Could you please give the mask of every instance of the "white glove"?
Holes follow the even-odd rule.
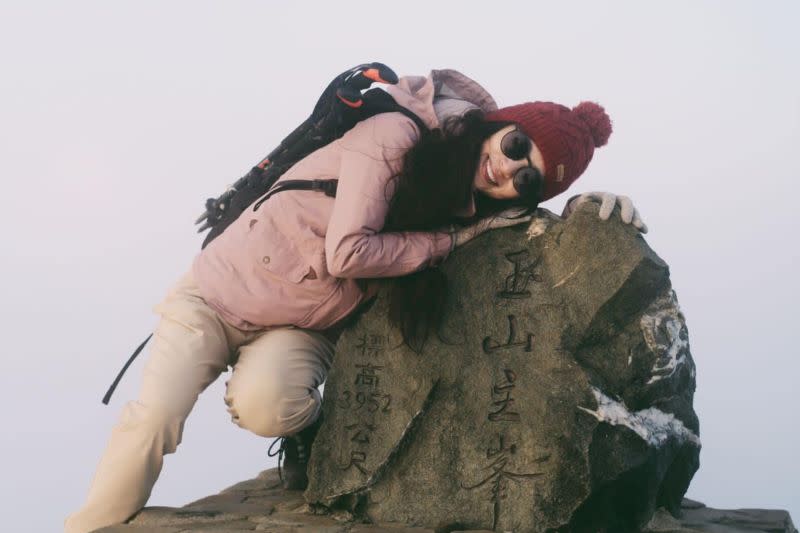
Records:
[[[464,244],[481,234],[489,230],[502,228],[516,225],[532,221],[533,215],[527,207],[514,207],[505,210],[492,216],[484,218],[469,226],[459,229],[454,229],[452,233],[453,242],[451,250]]]
[[[603,220],[608,220],[615,207],[619,204],[620,210],[620,217],[623,223],[631,224],[635,227],[642,233],[647,233],[648,229],[642,220],[638,211],[634,206],[630,198],[622,195],[618,196],[609,192],[589,192],[572,197],[567,203],[561,217],[568,217],[576,210],[579,205],[588,201],[592,201],[596,203],[600,203],[599,218]]]

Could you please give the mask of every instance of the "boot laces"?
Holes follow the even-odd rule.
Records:
[[[286,447],[286,437],[278,437],[271,443],[268,449],[267,453],[268,457],[273,457],[278,454],[278,468],[279,478],[281,482],[283,482],[282,473],[282,459],[283,459]],[[273,452],[273,449],[276,443],[281,443],[277,450]]]
[[[293,437],[278,437],[273,440],[268,449],[267,454],[270,457],[278,456],[278,468],[279,478],[283,483],[282,470],[282,464],[285,460],[287,455],[287,449],[289,445],[289,439],[291,439],[297,451],[297,463],[303,465],[308,462],[307,448],[302,439]],[[280,443],[280,444],[277,450],[273,451],[276,443]]]

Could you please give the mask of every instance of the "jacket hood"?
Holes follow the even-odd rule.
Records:
[[[493,98],[480,84],[456,70],[448,69],[432,70],[428,76],[407,76],[400,78],[397,84],[388,86],[386,90],[399,104],[415,113],[431,129],[439,127],[441,120],[452,114],[460,114],[477,107],[487,113],[499,109]]]

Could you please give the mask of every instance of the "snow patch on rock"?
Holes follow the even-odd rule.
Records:
[[[630,411],[623,402],[618,402],[607,396],[597,388],[592,386],[592,391],[597,401],[598,406],[596,411],[579,406],[580,409],[590,414],[600,421],[615,425],[622,425],[632,430],[650,445],[658,447],[665,443],[671,437],[675,438],[682,442],[689,442],[699,447],[701,445],[699,437],[672,414],[664,412],[654,407],[634,412]]]
[[[548,228],[551,222],[549,218],[542,216],[534,217],[527,230],[527,239],[530,240],[534,238],[544,234]]]
[[[686,355],[689,351],[688,334],[685,325],[683,316],[680,311],[674,290],[659,297],[641,317],[640,325],[646,344],[656,357],[648,385],[665,378],[671,377],[679,366],[686,362]]]

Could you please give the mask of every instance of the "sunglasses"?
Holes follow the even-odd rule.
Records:
[[[502,136],[500,147],[503,154],[510,159],[515,160],[519,160],[526,159],[529,166],[520,168],[514,175],[513,180],[513,188],[524,198],[538,200],[541,196],[544,182],[543,177],[538,169],[534,167],[530,159],[529,154],[532,146],[532,142],[530,138],[517,128]]]

